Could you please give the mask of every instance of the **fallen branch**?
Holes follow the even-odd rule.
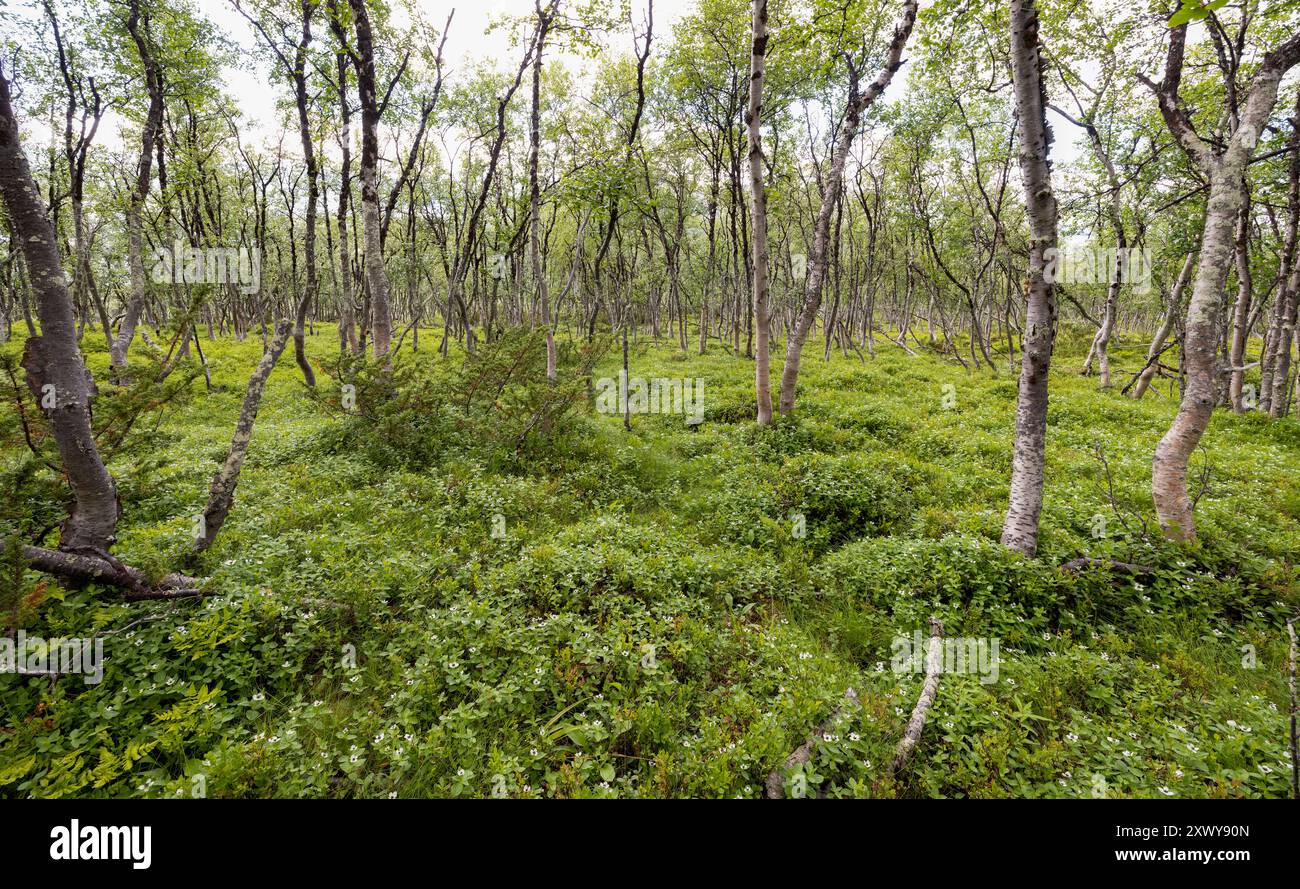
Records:
[[[770,773],[765,782],[766,791],[765,795],[767,799],[784,799],[784,784],[781,773],[792,769],[807,762],[810,758],[817,739],[830,732],[839,721],[848,706],[861,707],[860,700],[855,690],[851,687],[845,691],[844,700],[821,725],[815,728],[811,736],[784,760],[781,766]]]
[[[930,620],[931,631],[926,666],[926,679],[919,697],[900,741],[896,749],[894,758],[889,767],[888,772],[891,777],[905,768],[919,742],[928,712],[936,697],[940,681],[942,661],[942,623],[933,616]]]
[[[1112,560],[1086,557],[1080,557],[1061,564],[1060,570],[1072,573],[1080,572],[1088,568],[1103,568],[1113,572],[1125,574],[1136,577],[1154,575],[1156,568],[1149,566]]]

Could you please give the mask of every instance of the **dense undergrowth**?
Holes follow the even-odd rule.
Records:
[[[1295,563],[1300,551],[1300,423],[1217,413],[1195,465],[1210,469],[1198,506],[1199,543],[1175,547],[1149,535],[1149,456],[1174,411],[1167,387],[1137,404],[1080,376],[1067,338],[1052,381],[1046,499],[1039,557],[1027,561],[997,544],[1007,493],[1015,395],[1012,375],[972,374],[934,355],[910,356],[884,342],[875,360],[837,354],[804,362],[797,416],[761,430],[753,424],[752,364],[713,344],[707,356],[633,343],[632,375],[704,380],[705,422],[638,414],[631,433],[581,400],[521,446],[517,432],[453,402],[460,359],[437,357],[430,332],[412,363],[404,408],[383,407],[376,388],[357,387],[363,416],[342,412],[338,377],[322,374],[320,397],[310,397],[287,356],[272,375],[231,519],[196,567],[217,594],[204,600],[125,605],[99,587],[70,591],[5,561],[4,621],[42,638],[103,636],[106,674],[99,685],[0,674],[0,796],[762,796],[764,778],[855,687],[864,705],[820,741],[797,783],[839,796],[1078,796],[1283,797],[1288,791],[1284,618],[1300,606]],[[125,510],[116,555],[158,571],[181,563],[261,345],[257,338],[206,343],[217,392],[196,376],[155,428],[113,456]],[[923,628],[934,614],[951,635],[1001,641],[999,681],[946,674],[916,757],[895,782],[886,769],[922,680],[891,669],[891,640]],[[29,535],[59,518],[62,494],[48,469],[31,466],[12,405],[2,408],[4,482],[20,493],[4,506],[3,533]],[[1146,577],[1062,573],[1059,564],[1083,554],[1153,566]],[[337,352],[333,329],[317,328],[308,352],[325,367]],[[96,377],[106,380],[102,337],[83,342]],[[1114,350],[1119,368],[1140,363],[1137,341]],[[619,355],[607,353],[595,375],[616,375]]]

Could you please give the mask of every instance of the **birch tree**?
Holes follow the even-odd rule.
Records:
[[[861,65],[865,60],[845,54],[849,80],[848,98],[838,137],[835,143],[815,225],[808,260],[802,307],[788,340],[779,393],[779,409],[782,414],[790,414],[794,406],[802,350],[815,322],[820,305],[830,249],[830,228],[835,209],[843,188],[844,168],[863,115],[886,89],[903,63],[902,54],[914,26],[918,8],[917,0],[906,0],[886,53],[885,63],[874,81],[864,90],[860,89]]]
[[[768,244],[766,196],[764,186],[764,160],[760,130],[762,110],[765,63],[768,44],[768,0],[753,0],[753,35],[749,97],[745,118],[748,134],[748,160],[750,176],[753,241],[753,307],[755,338],[755,365],[757,421],[760,426],[770,424],[772,417],[769,347],[770,329],[768,279]]]
[[[1057,247],[1058,209],[1050,178],[1050,149],[1052,135],[1046,121],[1047,102],[1035,0],[1012,0],[1010,10],[1010,53],[1018,130],[1019,162],[1030,233],[1025,327],[1022,339],[1022,357],[1015,424],[1015,437],[1009,503],[1001,538],[1004,545],[1030,556],[1036,552],[1044,486],[1048,378],[1056,331],[1057,311],[1054,282],[1047,278],[1045,253]]]
[[[1187,312],[1183,352],[1187,380],[1177,416],[1155,449],[1153,460],[1152,493],[1159,524],[1168,536],[1188,540],[1196,536],[1192,502],[1187,489],[1188,464],[1207,427],[1216,401],[1215,381],[1218,320],[1226,281],[1236,253],[1236,226],[1246,197],[1243,176],[1277,97],[1281,77],[1300,60],[1300,33],[1295,34],[1267,53],[1249,83],[1236,125],[1222,147],[1198,135],[1179,97],[1188,24],[1171,28],[1162,81],[1157,85],[1144,76],[1143,80],[1155,92],[1164,122],[1190,160],[1210,180],[1197,268]]]

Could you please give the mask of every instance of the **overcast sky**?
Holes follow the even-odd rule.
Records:
[[[440,28],[454,8],[454,18],[446,41],[445,68],[453,80],[475,61],[486,59],[499,63],[516,58],[519,52],[502,29],[489,32],[490,25],[504,17],[532,14],[534,0],[413,0],[428,21]],[[248,53],[223,72],[227,87],[249,120],[245,135],[256,140],[278,138],[282,124],[276,116],[276,99],[286,95],[287,86],[274,76],[257,51],[254,31],[228,0],[196,0],[201,11]],[[673,27],[694,5],[696,0],[654,0],[655,38],[660,47],[670,38]],[[1083,145],[1073,128],[1054,119],[1058,137],[1054,153],[1060,166],[1076,158]],[[118,121],[111,113],[100,130],[100,144],[119,148]],[[619,52],[631,52],[631,26],[625,26],[620,32],[609,35],[607,43]],[[909,68],[905,66],[884,97],[887,102],[905,91]],[[48,139],[49,133],[43,122],[29,119],[26,123],[36,140]],[[632,0],[632,13],[639,26],[644,19],[648,0]],[[551,54],[549,58],[563,60],[578,68],[583,62],[575,57]],[[294,152],[297,148],[296,137],[283,140],[286,151]],[[39,16],[39,7],[29,2],[25,13]],[[406,17],[395,9],[396,23],[400,26]]]

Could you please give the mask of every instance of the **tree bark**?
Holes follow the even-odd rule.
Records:
[[[301,35],[296,48],[291,74],[295,90],[295,97],[308,191],[304,241],[305,278],[303,291],[296,306],[293,334],[295,358],[307,386],[314,388],[316,384],[315,375],[305,353],[305,327],[306,317],[317,289],[316,232],[317,213],[319,198],[319,173],[312,135],[306,74],[307,56],[312,39],[311,20],[316,7],[314,0],[301,0]]]
[[[942,623],[933,616],[930,620],[931,629],[926,659],[926,677],[919,697],[895,751],[895,755],[888,768],[891,777],[904,769],[918,745],[929,710],[936,698],[942,673]]]
[[[365,251],[365,268],[370,288],[373,346],[376,359],[390,363],[391,326],[390,287],[384,264],[378,191],[378,160],[379,154],[378,129],[380,118],[379,100],[377,95],[373,36],[366,0],[349,0],[353,13],[357,47],[353,62],[357,72],[358,90],[362,113],[361,196]]]
[[[540,106],[542,59],[548,33],[558,9],[560,0],[554,0],[544,9],[540,0],[535,0],[535,9],[538,21],[535,53],[532,63],[532,85],[529,158],[530,234],[529,242],[532,271],[540,313],[540,324],[545,329],[546,347],[546,375],[549,380],[557,379],[557,359],[554,335],[551,324],[549,289],[541,253],[540,189],[538,175],[541,134],[540,129]]]
[[[764,161],[760,131],[766,54],[768,41],[768,0],[753,0],[751,71],[748,107],[745,114],[748,136],[748,158],[750,177],[753,238],[753,314],[755,334],[755,372],[758,425],[768,425],[772,418],[772,402],[770,388],[770,333],[767,210],[764,183]]]
[[[19,128],[12,106],[9,82],[0,68],[0,194],[25,259],[36,300],[41,334],[28,338],[23,363],[33,395],[44,406],[74,499],[70,512],[61,529],[60,546],[63,550],[105,552],[114,540],[120,507],[115,484],[98,451],[92,431],[90,399],[94,393],[93,383],[78,348],[75,317],[57,245],[56,234],[20,143]]]
[[[1242,207],[1238,215],[1235,256],[1238,292],[1234,307],[1229,358],[1231,370],[1228,392],[1229,405],[1234,413],[1242,413],[1245,409],[1243,395],[1245,371],[1243,367],[1248,336],[1248,319],[1253,296],[1253,289],[1249,255],[1250,225],[1250,198],[1244,181]]]
[[[1021,343],[1022,359],[1016,415],[1016,427],[1009,503],[1001,537],[1003,544],[1030,557],[1036,552],[1044,485],[1046,423],[1048,406],[1048,379],[1056,329],[1057,313],[1054,285],[1045,276],[1045,251],[1056,248],[1058,209],[1050,181],[1050,133],[1045,116],[1047,103],[1038,33],[1038,15],[1033,0],[1011,0],[1011,57],[1019,136],[1019,160],[1030,232],[1026,319]]]
[[[1300,300],[1300,251],[1297,244],[1298,229],[1300,229],[1300,95],[1298,95],[1289,144],[1288,233],[1285,253],[1289,266],[1278,301],[1280,316],[1278,328],[1273,339],[1270,383],[1267,394],[1269,399],[1267,407],[1271,417],[1280,418],[1288,414],[1292,342],[1297,320],[1297,304]]]

